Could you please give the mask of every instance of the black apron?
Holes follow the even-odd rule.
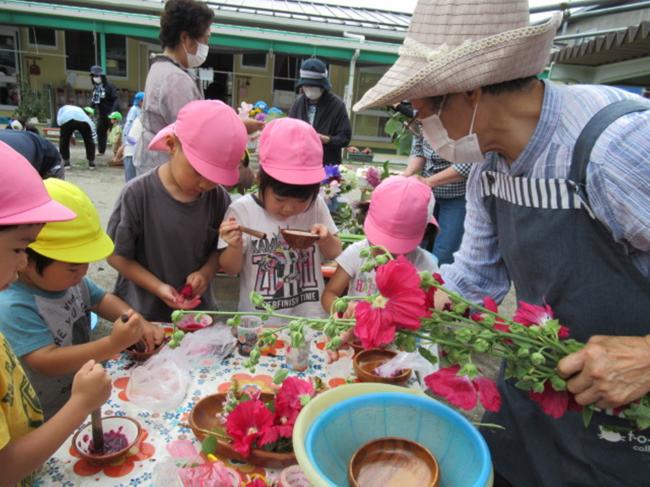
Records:
[[[613,121],[628,113],[650,109],[649,105],[625,99],[605,107],[592,118],[582,131],[575,145],[569,179],[536,179],[510,176],[496,172],[496,157],[481,174],[482,196],[499,235],[499,249],[520,300],[534,304],[549,303],[561,323],[569,327],[572,338],[585,342],[593,335],[640,336],[650,334],[650,282],[634,265],[626,247],[614,241],[611,233],[591,213],[585,188],[587,166],[593,146],[600,135]],[[650,485],[650,430],[629,432],[630,422],[603,412],[594,413],[590,426],[585,429],[580,413],[568,412],[559,420],[548,416],[522,391],[503,379],[503,366],[498,381],[503,401],[500,413],[487,413],[482,421],[504,425],[505,431],[486,429],[482,432],[490,447],[496,471],[515,487],[605,486],[609,487]]]

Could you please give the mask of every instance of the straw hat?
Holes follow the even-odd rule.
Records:
[[[543,71],[549,58],[553,39],[562,17],[559,11],[541,25],[530,26],[528,0],[419,0],[403,44],[400,48],[399,57],[395,63],[376,85],[365,93],[361,100],[355,104],[354,110],[359,111],[372,107],[393,104],[403,100],[435,96],[472,90],[479,87],[535,75]]]

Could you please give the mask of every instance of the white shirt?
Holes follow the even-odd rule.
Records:
[[[370,247],[369,240],[365,239],[348,246],[336,260],[338,264],[350,277],[350,282],[347,295],[352,296],[367,296],[377,292],[375,277],[375,271],[363,272],[360,270],[365,260],[359,255],[363,249]],[[432,254],[421,248],[417,248],[404,256],[420,271],[437,272],[438,268],[436,260]]]
[[[338,232],[324,201],[320,195],[305,212],[284,220],[276,219],[263,208],[252,195],[246,195],[231,204],[224,219],[233,217],[242,225],[266,233],[266,239],[260,239],[244,234],[244,256],[240,279],[240,293],[238,310],[243,311],[255,310],[249,299],[252,290],[264,296],[265,301],[282,313],[298,316],[317,317],[324,317],[325,313],[320,303],[324,285],[321,269],[322,257],[320,250],[316,244],[304,250],[294,250],[289,247],[280,233],[280,227],[308,231],[317,223],[325,225],[332,235]],[[227,243],[220,239],[219,244],[220,249],[227,247]],[[276,324],[277,320],[268,323]]]

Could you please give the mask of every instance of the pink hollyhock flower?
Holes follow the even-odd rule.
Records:
[[[308,380],[304,380],[296,377],[288,377],[283,382],[281,387],[276,396],[276,403],[287,403],[290,408],[300,411],[303,407],[315,393],[312,383]]]
[[[315,392],[312,383],[307,380],[300,379],[296,377],[288,377],[283,383],[275,398],[275,411],[273,424],[260,439],[261,446],[277,441],[280,437],[291,438],[293,431],[293,427],[300,411],[313,396]]]
[[[487,296],[483,298],[483,307],[495,313],[498,313],[498,305],[491,297]],[[504,322],[501,318],[497,318],[493,326],[494,329],[501,332],[510,333],[510,328]],[[479,322],[483,321],[484,317],[483,313],[474,313],[470,316],[472,320]],[[510,342],[510,340],[507,341]]]
[[[528,327],[534,325],[545,326],[547,322],[554,319],[554,315],[550,306],[546,304],[541,306],[530,304],[520,301],[517,309],[513,318],[514,321]],[[558,337],[561,338],[569,338],[569,329],[561,324]]]
[[[245,458],[249,456],[253,444],[265,434],[273,424],[273,413],[259,400],[249,400],[238,404],[235,408],[228,416],[226,422],[226,428],[228,435],[233,439],[233,448]]]
[[[245,483],[245,487],[268,487],[268,484],[262,479],[258,477]]]
[[[428,312],[425,306],[425,293],[420,287],[420,279],[416,269],[403,255],[376,269],[376,280],[377,288],[380,294],[372,303],[360,300],[355,309],[356,324],[354,330],[355,335],[360,339],[364,349],[384,346],[392,342],[397,328],[402,328],[415,330],[421,327],[420,318],[427,316]]]
[[[578,403],[576,403],[573,395],[566,391],[556,391],[549,382],[546,382],[544,392],[538,393],[531,391],[528,392],[530,398],[538,404],[544,413],[558,419],[568,410],[581,412],[582,408]]]
[[[454,366],[443,368],[431,374],[424,379],[426,385],[433,393],[445,399],[451,404],[465,410],[471,410],[475,408],[478,399],[486,410],[495,412],[499,410],[501,405],[501,398],[495,382],[485,377],[479,377],[472,379],[466,376],[459,376],[458,372],[460,368],[459,364]]]

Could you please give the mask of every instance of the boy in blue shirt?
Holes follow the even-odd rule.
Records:
[[[88,360],[104,361],[143,339],[149,349],[162,341],[163,332],[129,309],[129,305],[113,294],[107,293],[86,276],[88,263],[105,258],[113,252],[113,243],[101,228],[98,213],[85,193],[71,183],[55,179],[48,179],[45,184],[50,196],[75,212],[78,217],[68,222],[48,223],[27,250],[28,264],[19,274],[19,279],[0,295],[0,329],[21,361],[40,399],[46,419],[55,414],[69,398],[73,375]],[[115,322],[110,336],[90,342],[89,311],[94,311],[104,318]]]

